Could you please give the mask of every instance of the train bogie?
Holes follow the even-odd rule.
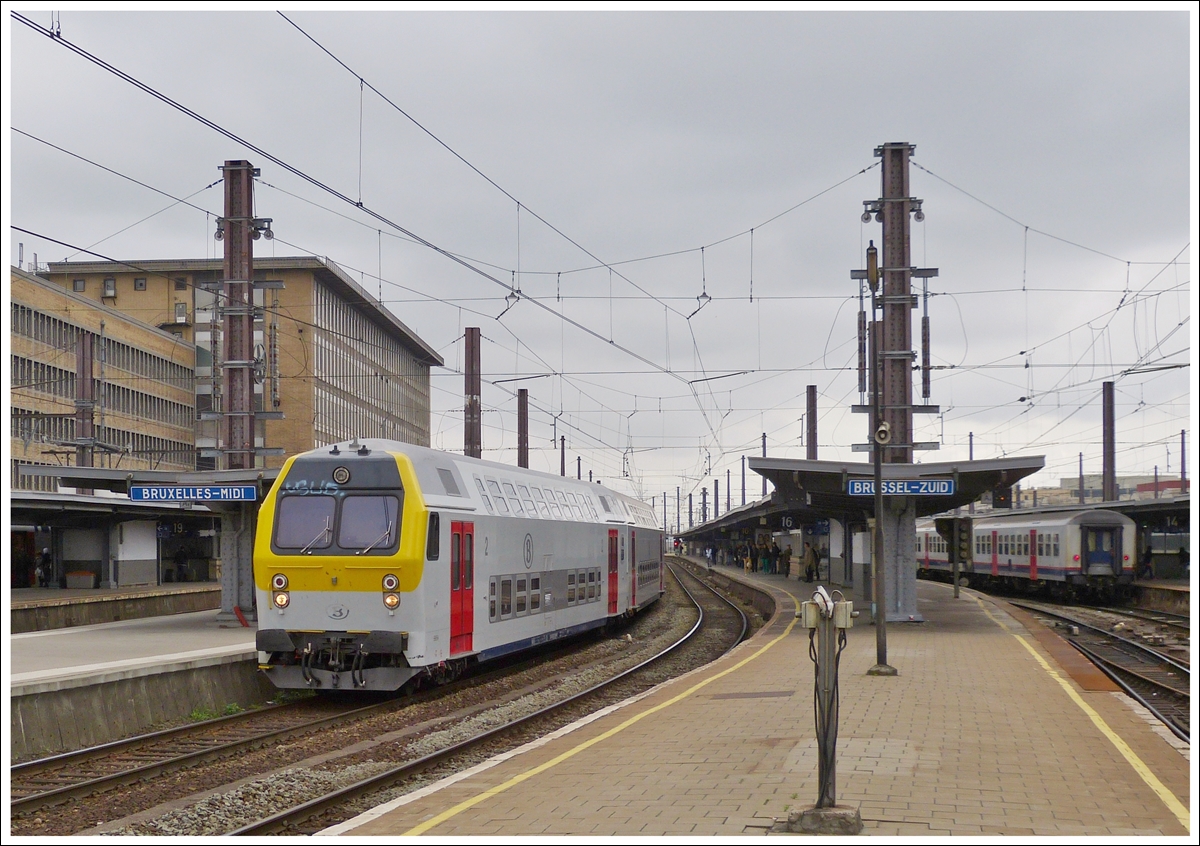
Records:
[[[323,689],[393,690],[418,677],[440,681],[455,677],[469,665],[609,624],[656,600],[663,590],[661,536],[649,507],[599,486],[390,441],[366,441],[315,450],[289,460],[262,506],[255,544],[255,577],[260,613],[260,666],[277,686]]]

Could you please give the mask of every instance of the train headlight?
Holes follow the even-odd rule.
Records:
[[[287,590],[288,582],[287,576],[281,573],[278,573],[273,576],[271,581],[272,589],[276,591],[283,591]]]
[[[383,579],[382,584],[384,591],[395,591],[398,587],[398,577],[393,574],[386,574]]]
[[[290,597],[288,593],[284,592],[275,592],[272,598],[273,603],[279,610],[287,607],[290,601]]]
[[[400,596],[395,593],[388,593],[383,596],[383,601],[386,607],[390,610],[395,610],[400,604]]]

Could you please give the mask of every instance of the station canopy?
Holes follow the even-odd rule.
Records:
[[[681,532],[683,537],[705,535],[718,531],[767,525],[774,529],[797,527],[831,518],[851,522],[864,521],[874,515],[874,469],[871,463],[754,457],[748,457],[749,468],[770,480],[775,490],[769,498],[731,510],[715,519]],[[940,513],[977,501],[983,494],[1008,488],[1044,467],[1044,456],[912,464],[883,464],[882,473],[886,494],[889,487],[933,490],[951,488],[953,493],[910,495],[918,517]],[[856,495],[850,491],[864,488],[871,493]]]

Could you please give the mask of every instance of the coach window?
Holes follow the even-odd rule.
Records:
[[[582,511],[574,494],[568,493],[567,495],[573,512],[575,515],[577,520],[582,521],[586,519]]]
[[[531,517],[536,517],[538,512],[528,488],[524,485],[517,486],[521,498],[524,504],[526,513]]]
[[[516,606],[515,611],[517,616],[523,616],[526,612],[527,608],[528,588],[528,583],[526,577],[518,577],[516,581],[516,592],[515,596]]]
[[[530,578],[530,609],[531,613],[535,613],[539,611],[541,607],[541,598],[540,577],[534,576]]]
[[[276,536],[275,545],[280,548],[305,551],[328,548],[332,541],[336,499],[326,496],[287,496],[280,500],[275,530]]]
[[[395,544],[398,534],[399,499],[394,496],[348,496],[343,503],[338,535],[338,544],[344,549],[353,549],[363,554],[374,549],[381,550],[389,549]]]
[[[1059,534],[1055,533],[1053,536],[1053,556],[1058,557],[1060,553],[1059,546]]]
[[[552,516],[543,496],[541,489],[537,487],[532,487],[532,493],[536,502],[538,510],[542,517],[548,519]]]
[[[572,519],[571,513],[564,492],[560,490],[555,490],[554,493],[562,509],[563,518],[568,520]]]
[[[477,475],[474,478],[477,484],[481,496],[485,505],[490,513],[495,513],[492,505],[482,481]]]
[[[491,577],[489,584],[489,620],[494,621],[497,619],[496,608],[496,596],[497,592],[496,587],[496,577]]]
[[[495,480],[487,479],[488,490],[493,496],[498,512],[502,515],[506,514],[510,511],[505,501],[501,491],[499,485]]]
[[[567,604],[571,605],[575,604],[576,598],[576,575],[574,571],[572,571],[567,574]]]
[[[546,488],[545,490],[549,508],[552,513],[554,519],[562,519],[562,514],[556,501],[552,489]]]
[[[512,616],[512,582],[511,578],[502,578],[501,585],[500,615],[502,619]]]
[[[503,482],[503,487],[505,492],[509,499],[509,503],[511,504],[513,513],[519,516],[523,516],[523,509],[512,483],[508,482]]]
[[[596,573],[593,571],[588,571],[588,596],[589,600],[596,598]]]
[[[427,537],[427,552],[426,556],[427,560],[434,561],[438,560],[440,553],[440,515],[436,512],[431,512],[429,516],[429,521]]]

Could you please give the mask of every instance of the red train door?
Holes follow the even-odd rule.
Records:
[[[473,585],[474,565],[473,523],[452,522],[451,555],[451,599],[450,604],[451,626],[450,656],[473,650]]]
[[[636,593],[637,585],[638,568],[636,550],[636,532],[631,531],[630,551],[631,571],[631,597],[630,604],[632,608],[637,608],[637,597]]]
[[[1037,534],[1036,530],[1030,530],[1030,571],[1029,576],[1030,580],[1035,580],[1038,578],[1037,571],[1038,564],[1037,549]]]
[[[609,594],[608,613],[612,615],[618,613],[618,530],[610,528],[609,533],[608,566],[608,588]]]

